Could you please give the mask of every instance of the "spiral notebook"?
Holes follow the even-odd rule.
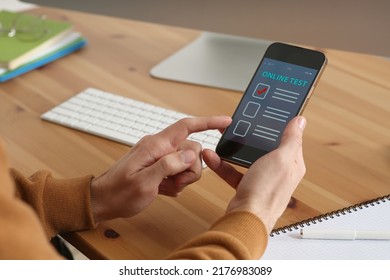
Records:
[[[379,198],[316,217],[285,227],[274,230],[271,234],[267,249],[262,259],[277,260],[390,260],[390,240],[327,240],[301,239],[299,235],[302,228],[319,229],[344,229],[367,230],[390,230],[390,195]]]

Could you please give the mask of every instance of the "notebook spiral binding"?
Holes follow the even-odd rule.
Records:
[[[285,233],[300,229],[306,226],[309,226],[313,224],[321,223],[322,221],[331,219],[345,215],[349,213],[355,212],[362,209],[371,207],[388,201],[390,202],[390,194],[371,200],[367,201],[347,207],[334,211],[321,215],[305,220],[286,226],[275,229],[270,233],[271,238],[276,235],[280,235],[281,233]]]

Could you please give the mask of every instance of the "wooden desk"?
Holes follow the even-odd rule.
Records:
[[[51,9],[43,9],[52,18],[69,20],[89,39],[89,45],[84,50],[8,82],[0,85],[0,134],[7,142],[12,165],[27,175],[41,168],[51,169],[56,177],[72,177],[92,173],[97,175],[104,171],[129,149],[129,147],[40,120],[39,115],[89,86],[112,92],[194,115],[231,115],[241,97],[241,93],[166,81],[151,78],[148,73],[151,67],[195,38],[200,32],[156,25]],[[295,202],[291,204],[277,224],[278,227],[390,193],[390,60],[372,56],[331,50],[325,50],[329,60],[329,64],[305,113],[308,123],[304,138],[304,151],[307,167],[307,174],[294,194]],[[206,169],[201,180],[188,187],[180,197],[174,199],[161,196],[143,213],[135,217],[104,222],[95,230],[67,234],[66,238],[90,258],[125,259],[159,259],[190,238],[204,231],[222,215],[234,192],[212,172]],[[108,229],[119,233],[118,238],[108,238],[105,234]]]

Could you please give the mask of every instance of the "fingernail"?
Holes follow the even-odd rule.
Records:
[[[298,118],[298,125],[302,130],[304,129],[306,125],[306,121],[305,117],[301,116]]]
[[[180,155],[183,162],[183,163],[188,164],[192,163],[195,159],[195,155],[193,151],[187,150],[188,151],[183,151]]]

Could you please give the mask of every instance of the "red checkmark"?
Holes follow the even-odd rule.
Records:
[[[257,90],[257,94],[260,95],[266,92],[268,88],[269,87],[266,87],[261,90]]]

